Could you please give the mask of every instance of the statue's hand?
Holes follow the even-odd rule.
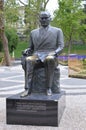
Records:
[[[57,56],[57,53],[54,51],[51,52],[47,55],[52,56]]]
[[[28,49],[26,49],[23,51],[22,52],[23,55],[27,55],[28,53]]]
[[[28,56],[32,54],[32,50],[30,48],[28,48],[26,49],[21,53],[25,56]]]
[[[53,51],[48,54],[50,56],[54,56],[54,53],[56,52]]]

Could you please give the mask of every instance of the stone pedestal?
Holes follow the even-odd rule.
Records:
[[[42,95],[36,94],[32,94],[26,97],[22,98],[20,98],[20,94],[14,95],[10,97],[6,98],[6,118],[7,124],[13,124],[30,125],[47,126],[58,126],[60,122],[62,116],[65,108],[65,93],[64,91],[60,91],[62,92],[58,94],[54,94],[51,96]]]
[[[43,68],[39,68],[35,70],[34,73],[32,84],[32,92],[37,93],[46,93],[46,88],[47,88],[46,84],[46,80],[45,69]],[[51,89],[54,94],[58,93],[58,92],[60,88],[60,70],[57,66],[54,71],[54,75],[53,82],[51,88]]]

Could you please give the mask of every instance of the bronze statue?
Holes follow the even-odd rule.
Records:
[[[44,65],[46,78],[46,94],[48,95],[52,95],[52,91],[51,88],[53,80],[55,67],[58,66],[57,59],[58,55],[62,52],[64,45],[63,37],[63,33],[61,29],[59,28],[53,27],[49,25],[50,21],[51,21],[51,17],[49,13],[49,12],[44,11],[39,14],[39,19],[41,26],[41,27],[37,29],[31,31],[30,38],[30,47],[26,49],[23,53],[22,62],[22,66],[25,71],[25,90],[21,95],[21,97],[28,96],[26,95],[31,94],[33,74],[35,67],[36,64],[40,63]]]

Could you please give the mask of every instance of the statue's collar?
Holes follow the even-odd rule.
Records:
[[[46,27],[41,26],[40,29],[42,29],[49,30],[47,29],[51,26],[49,25]]]

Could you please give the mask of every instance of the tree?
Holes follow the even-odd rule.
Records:
[[[9,52],[8,45],[8,41],[5,34],[4,23],[4,1],[2,0],[0,0],[0,38],[3,44],[4,53],[5,61],[7,66],[11,65]]]
[[[80,34],[81,38],[84,44],[85,43],[86,43],[86,16],[85,19],[83,21],[82,19],[83,27],[83,28]],[[84,5],[83,12],[85,13],[85,17],[86,15],[86,2],[85,0],[83,4]],[[85,34],[85,38],[84,36]]]
[[[59,5],[59,9],[58,9],[54,12],[54,16],[55,16],[52,23],[53,24],[56,26],[61,27],[64,33],[65,41],[66,44],[67,42],[68,46],[68,53],[70,53],[71,47],[71,45],[73,41],[73,40],[77,39],[75,40],[80,40],[80,34],[83,30],[85,27],[83,22],[82,24],[82,19],[83,21],[85,17],[85,13],[84,15],[83,10],[81,6],[81,1],[79,0],[65,0],[67,1],[63,0],[58,0]],[[84,36],[85,39],[86,33],[82,35]]]
[[[26,4],[21,1],[23,0],[19,0],[19,2],[23,4],[25,7],[25,20],[24,21],[26,25],[26,32],[29,31],[29,32],[33,29],[38,27],[39,24],[38,17],[40,11],[46,10],[46,6],[49,1],[50,0],[28,0],[27,5]]]
[[[5,5],[4,8],[4,12],[5,16],[6,26],[12,27],[13,26],[17,23],[15,22],[18,22],[19,18],[19,4],[16,3],[16,0],[6,0],[4,4]]]
[[[19,23],[20,17],[19,11],[21,6],[25,7],[23,8],[25,11],[24,10],[25,14],[24,18],[25,28],[23,28],[27,31],[25,31],[26,33],[29,32],[35,28],[37,28],[39,24],[38,18],[39,12],[45,10],[46,8],[46,6],[49,1],[50,0],[27,0],[27,4],[25,3],[21,0],[6,0],[5,3],[5,13],[6,25],[10,26],[10,24],[12,28],[12,24],[14,26],[18,21]],[[20,3],[23,5],[18,4]]]

